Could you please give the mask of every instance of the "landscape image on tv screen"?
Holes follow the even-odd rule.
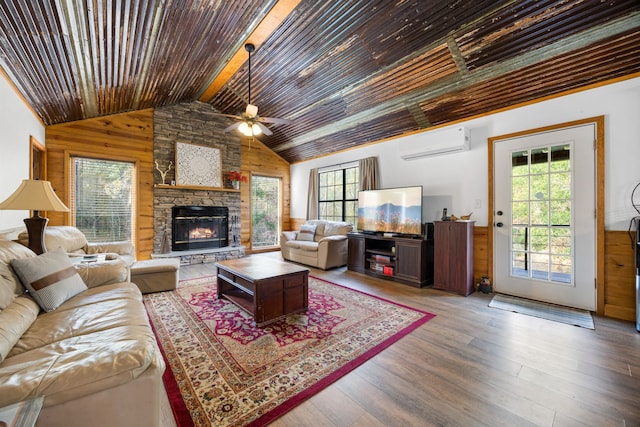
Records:
[[[357,228],[362,231],[390,233],[408,235],[420,235],[422,228],[422,186],[409,187],[362,191],[359,193],[358,206],[358,221]]]

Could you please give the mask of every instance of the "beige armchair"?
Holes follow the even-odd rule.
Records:
[[[281,251],[284,259],[319,268],[324,270],[335,267],[346,265],[347,261],[347,234],[354,228],[350,223],[320,220],[309,220],[297,231],[286,231],[281,234]]]

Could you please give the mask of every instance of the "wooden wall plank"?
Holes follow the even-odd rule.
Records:
[[[59,196],[65,203],[69,203],[69,180],[66,174],[69,166],[65,164],[70,154],[109,159],[129,159],[136,162],[138,174],[137,179],[138,211],[136,223],[136,240],[135,245],[138,259],[148,259],[153,249],[153,109],[147,109],[138,111],[49,126],[45,130],[46,140],[48,177]],[[51,213],[49,217],[51,225],[67,225],[72,223],[69,214]]]
[[[275,153],[258,140],[255,139],[241,138],[241,172],[249,178],[249,182],[241,184],[241,244],[245,246],[247,253],[255,252],[251,244],[252,229],[251,224],[251,178],[252,174],[281,178],[282,182],[282,197],[281,230],[290,230],[290,164]]]

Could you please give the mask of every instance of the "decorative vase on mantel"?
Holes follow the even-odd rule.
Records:
[[[235,190],[239,190],[240,188],[240,182],[248,182],[248,178],[245,176],[239,171],[235,170],[230,170],[232,171],[227,172],[224,177],[230,181],[233,189]]]

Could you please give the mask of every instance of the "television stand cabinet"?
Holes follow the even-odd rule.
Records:
[[[348,233],[348,257],[347,264],[348,270],[366,274],[375,277],[391,280],[416,287],[423,287],[433,284],[434,265],[433,261],[434,251],[433,239],[425,239],[402,237],[385,237],[378,235],[362,233]]]

